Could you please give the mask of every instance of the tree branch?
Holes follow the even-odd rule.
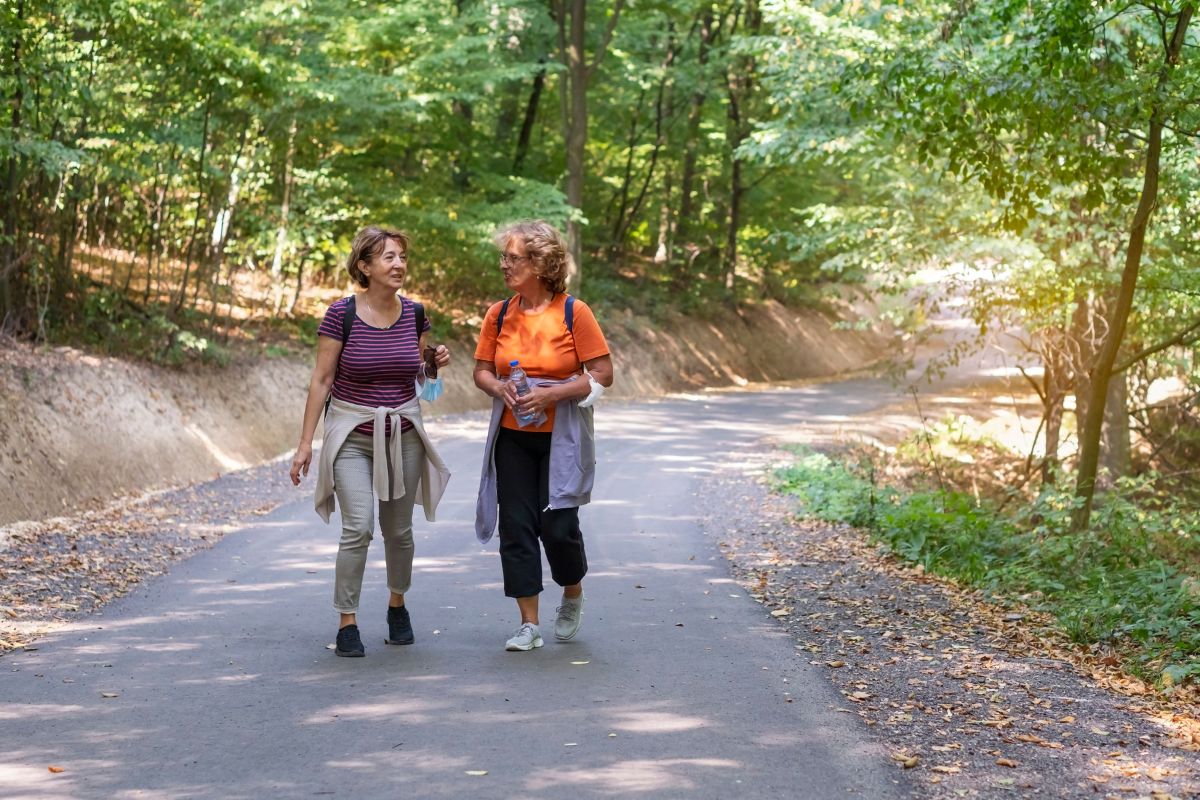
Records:
[[[585,67],[585,71],[588,77],[598,68],[604,57],[613,36],[624,4],[624,0],[616,0],[613,8],[613,12],[601,41],[597,48],[593,59],[591,65]]]
[[[1111,22],[1127,12],[1136,5],[1142,5],[1141,3],[1135,2],[1131,2],[1102,21],[1091,27],[1092,31],[1106,26]]]
[[[1197,320],[1173,337],[1146,348],[1129,357],[1111,371],[1114,375],[1120,373],[1149,356],[1178,344],[1191,344],[1189,336],[1200,329],[1200,319]],[[1199,335],[1192,340],[1200,340]]]

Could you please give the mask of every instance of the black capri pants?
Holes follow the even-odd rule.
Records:
[[[546,432],[530,432],[500,428],[494,450],[499,511],[499,550],[504,580],[505,595],[514,598],[535,596],[543,591],[540,541],[544,549],[554,582],[561,586],[578,584],[587,572],[586,555],[576,507],[546,510],[549,500],[549,465],[552,433]]]

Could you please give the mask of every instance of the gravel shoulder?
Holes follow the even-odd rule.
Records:
[[[1052,630],[1049,621],[1027,610],[1001,607],[970,591],[905,565],[868,541],[865,532],[797,518],[790,499],[770,492],[766,475],[788,455],[768,443],[710,478],[698,497],[708,533],[718,540],[739,582],[794,636],[797,656],[823,667],[846,700],[840,711],[858,716],[869,733],[886,745],[898,771],[906,772],[924,798],[1021,797],[1200,798],[1200,724],[1195,710],[1138,694],[1141,683],[1094,663]]]

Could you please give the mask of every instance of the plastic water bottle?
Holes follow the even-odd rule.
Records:
[[[531,390],[525,371],[519,365],[519,360],[512,360],[510,363],[510,371],[509,378],[512,382],[519,398],[529,394]],[[529,413],[516,415],[516,420],[519,426],[524,427],[536,422],[536,414]]]

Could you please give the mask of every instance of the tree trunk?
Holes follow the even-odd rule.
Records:
[[[176,315],[182,310],[186,297],[193,259],[195,242],[199,229],[202,215],[204,198],[204,168],[210,128],[212,96],[210,92],[206,97],[201,146],[198,159],[196,176],[197,194],[196,205],[193,224],[188,243],[185,250],[185,267],[174,311]]]
[[[558,26],[560,58],[565,67],[564,86],[561,92],[566,148],[566,197],[568,205],[578,214],[582,213],[588,117],[587,98],[588,80],[602,62],[625,0],[616,0],[607,28],[590,65],[586,59],[586,0],[555,0],[552,5]],[[567,222],[568,247],[573,261],[568,277],[568,287],[570,291],[578,293],[583,274],[581,228],[577,215]]]
[[[676,241],[686,242],[694,222],[694,183],[699,150],[699,134],[706,94],[702,77],[699,88],[693,93],[688,114],[680,190],[680,204],[676,232]],[[698,53],[698,61],[702,75],[708,62],[709,50],[717,32],[711,6],[705,10],[700,23],[701,36]]]
[[[1061,341],[1066,339],[1065,331],[1053,338],[1061,340],[1049,342],[1041,348],[1044,373],[1042,397],[1045,428],[1045,444],[1041,470],[1042,484],[1047,485],[1054,484],[1056,480],[1065,400],[1068,393],[1071,367],[1067,354],[1061,347]]]
[[[738,241],[742,219],[742,207],[747,188],[743,180],[744,160],[736,151],[750,135],[751,123],[747,106],[755,87],[754,77],[755,61],[751,56],[733,60],[727,71],[728,114],[730,133],[730,191],[728,217],[723,263],[724,285],[727,300],[736,305],[735,279],[738,256]],[[745,11],[745,28],[752,35],[757,35],[761,27],[761,17],[756,0],[747,0]]]
[[[232,224],[232,219],[238,203],[241,185],[241,174],[244,168],[242,162],[246,144],[253,124],[248,114],[247,120],[241,131],[238,147],[230,171],[230,183],[224,208],[218,213],[213,225],[211,247],[213,263],[211,269],[212,291],[212,305],[209,324],[210,331],[214,329],[222,273],[224,269],[226,250]],[[231,282],[230,287],[230,315],[234,301],[233,286]],[[251,151],[253,157],[254,148]]]
[[[566,198],[569,206],[582,213],[585,151],[587,140],[587,67],[585,59],[586,0],[567,0],[571,7],[569,30],[569,44],[563,56],[567,70],[567,93],[569,108],[565,141],[566,145]],[[568,247],[573,261],[568,276],[569,291],[578,293],[582,284],[582,247],[580,222],[573,216],[567,223]]]
[[[653,259],[655,264],[661,265],[666,264],[673,247],[673,238],[674,220],[672,214],[672,175],[670,169],[665,169],[663,173],[662,194],[659,210],[659,220],[656,251]]]
[[[643,88],[631,115],[627,148],[627,153],[621,185],[610,206],[616,206],[609,247],[610,257],[614,257],[618,252],[620,239],[624,226],[624,217],[628,202],[638,137],[638,129],[645,92]]]
[[[512,171],[514,175],[521,175],[530,144],[532,133],[535,123],[540,99],[545,83],[546,70],[544,66],[535,75],[517,144]],[[539,63],[544,65],[546,59],[542,58]]]
[[[11,153],[5,166],[3,236],[0,242],[0,319],[0,333],[9,333],[23,328],[24,307],[19,295],[24,293],[17,288],[23,284],[18,271],[18,249],[16,244],[18,199],[17,192],[18,161],[16,153]],[[20,33],[15,31],[10,44],[14,85],[14,91],[11,102],[10,130],[14,141],[20,141],[21,111],[24,97],[23,90],[24,80]],[[19,26],[24,22],[25,0],[18,0],[15,17]]]
[[[303,282],[304,270],[307,259],[311,250],[306,247],[298,256],[296,281],[293,296],[288,311],[288,316],[294,316],[303,288]]]
[[[673,25],[668,23],[667,33],[668,41],[668,50],[663,63],[663,76],[658,88],[655,105],[655,140],[649,163],[639,192],[631,207],[625,209],[624,204],[618,216],[618,224],[614,236],[614,243],[617,248],[622,248],[632,225],[644,202],[655,173],[659,157],[666,139],[666,132],[664,124],[670,99],[669,88],[673,79],[671,71],[675,56],[675,41]]]
[[[1101,464],[1107,474],[1106,488],[1111,488],[1119,478],[1130,476],[1132,470],[1131,441],[1128,407],[1128,394],[1127,377],[1124,372],[1110,377],[1106,402]]]
[[[282,307],[284,289],[282,281],[283,258],[287,243],[291,193],[293,180],[293,164],[295,153],[295,141],[297,130],[297,115],[293,112],[289,128],[286,154],[285,158],[280,216],[280,224],[277,230],[276,244],[270,269],[274,291],[274,314],[278,315]]]
[[[1195,10],[1195,2],[1185,3],[1177,15],[1174,31],[1166,46],[1163,65],[1159,74],[1156,93],[1149,123],[1143,188],[1131,228],[1119,293],[1091,380],[1091,387],[1085,428],[1081,436],[1076,495],[1081,501],[1072,518],[1072,530],[1081,531],[1088,527],[1093,503],[1105,406],[1108,395],[1108,384],[1124,334],[1136,290],[1147,227],[1157,199],[1163,128],[1165,123],[1163,91],[1169,79],[1170,69],[1177,65],[1187,29]]]

